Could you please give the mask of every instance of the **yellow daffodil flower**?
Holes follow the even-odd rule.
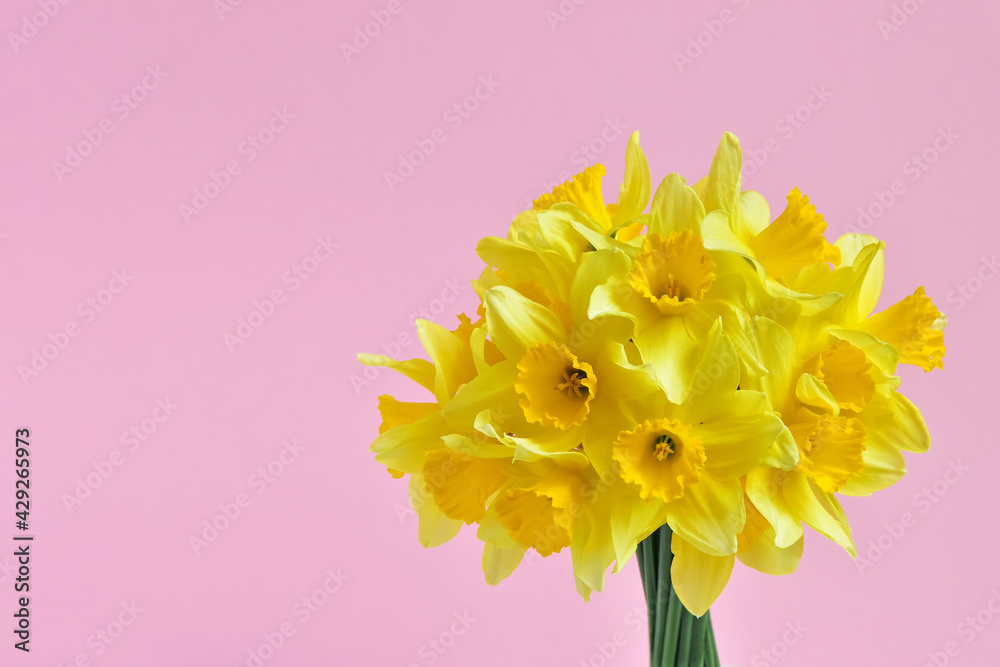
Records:
[[[738,389],[740,374],[735,347],[722,333],[721,321],[716,323],[707,336],[696,367],[697,391],[679,406],[664,400],[651,409],[646,420],[620,433],[613,445],[613,456],[625,481],[635,487],[637,496],[632,505],[646,504],[653,524],[667,523],[674,533],[676,569],[705,572],[674,585],[691,613],[703,614],[725,585],[747,517],[740,479],[769,451],[784,427],[779,418],[769,411],[763,393]],[[728,567],[718,567],[717,557],[729,563]]]
[[[742,305],[745,299],[747,280],[754,277],[743,259],[733,254],[712,252],[705,247],[701,234],[701,223],[705,215],[705,207],[695,191],[676,173],[662,180],[653,199],[648,233],[636,239],[637,246],[614,245],[630,258],[630,265],[613,274],[594,290],[589,307],[590,318],[625,317],[635,325],[633,339],[644,361],[652,366],[670,402],[683,403],[691,390],[699,349],[714,323],[721,318],[724,331],[741,351],[740,357],[751,373],[763,372],[753,360],[750,340],[746,331],[747,317]]]

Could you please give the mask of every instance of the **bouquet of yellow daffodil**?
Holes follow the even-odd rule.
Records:
[[[921,289],[875,315],[884,269],[883,243],[868,235],[847,234],[831,245],[824,237],[826,223],[806,196],[793,188],[783,211],[774,219],[763,196],[740,188],[741,150],[735,135],[725,133],[707,176],[690,186],[678,173],[666,176],[653,194],[648,165],[635,133],[627,145],[624,178],[616,204],[605,204],[602,194],[603,165],[594,165],[542,197],[513,221],[505,238],[485,237],[476,250],[488,266],[473,284],[481,302],[475,321],[463,315],[455,330],[418,320],[417,331],[430,360],[358,355],[362,363],[395,369],[432,392],[433,401],[411,404],[380,396],[382,427],[371,449],[394,477],[406,476],[423,546],[436,546],[454,537],[463,524],[476,524],[486,582],[496,584],[513,572],[529,548],[544,556],[569,548],[578,592],[585,598],[603,588],[606,570],[620,571],[636,553],[648,602],[652,665],[719,665],[708,610],[727,584],[735,561],[775,576],[794,572],[802,553],[804,524],[855,554],[848,521],[836,495],[865,496],[889,486],[906,474],[903,451],[924,452],[930,439],[920,412],[898,390],[897,363],[915,364],[927,371],[942,366],[944,318]]]

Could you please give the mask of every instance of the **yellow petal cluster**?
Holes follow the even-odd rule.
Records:
[[[486,581],[494,585],[512,573],[530,549],[543,557],[569,550],[580,595],[602,590],[607,569],[621,570],[643,539],[665,524],[673,531],[671,580],[682,602],[693,614],[702,615],[724,589],[736,561],[772,575],[793,573],[802,554],[804,525],[856,553],[839,495],[867,496],[905,475],[904,452],[924,452],[931,442],[920,412],[898,391],[897,364],[942,368],[944,318],[922,289],[876,313],[884,270],[884,244],[871,236],[847,234],[831,244],[824,235],[827,223],[807,196],[792,188],[783,211],[774,218],[761,194],[741,190],[739,141],[725,133],[707,176],[691,184],[678,174],[666,175],[654,192],[648,165],[635,132],[626,149],[624,177],[615,203],[604,202],[604,165],[593,165],[538,199],[512,222],[506,237],[484,237],[476,248],[486,266],[473,285],[480,302],[475,321],[463,315],[454,330],[421,320],[416,327],[428,359],[395,360],[379,355],[358,355],[362,363],[392,368],[429,390],[427,402],[406,403],[385,395],[378,400],[383,423],[370,450],[394,477],[406,476],[423,546],[437,546],[475,523]]]

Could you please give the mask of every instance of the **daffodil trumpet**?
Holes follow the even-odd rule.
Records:
[[[614,202],[605,200],[603,165],[593,165],[537,199],[512,221],[505,237],[484,237],[475,249],[486,265],[472,284],[480,303],[474,316],[461,315],[454,329],[419,319],[415,328],[427,357],[403,360],[360,354],[361,363],[393,369],[428,391],[425,400],[408,402],[380,396],[381,427],[370,449],[393,478],[407,477],[419,543],[426,547],[442,545],[469,525],[482,543],[482,571],[491,586],[512,575],[528,551],[543,558],[569,552],[576,589],[585,601],[603,589],[608,571],[621,572],[636,555],[648,603],[651,665],[715,667],[719,664],[709,611],[726,587],[737,563],[777,577],[794,573],[802,556],[807,528],[857,555],[841,496],[868,496],[898,482],[906,473],[906,456],[928,451],[931,436],[918,409],[900,391],[899,363],[930,371],[943,368],[945,318],[921,286],[896,304],[878,307],[885,267],[885,244],[870,235],[846,234],[830,243],[819,201],[793,187],[776,216],[760,194],[740,188],[741,150],[735,135],[725,133],[705,177],[691,181],[674,172],[655,187],[636,132],[627,144],[623,179]]]

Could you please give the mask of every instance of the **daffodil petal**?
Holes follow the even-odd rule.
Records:
[[[641,353],[644,360],[652,366],[670,401],[679,404],[686,399],[694,380],[700,355],[697,354],[698,342],[691,338],[681,316],[669,316],[660,319],[636,334],[634,340]]]
[[[574,223],[591,224],[581,210],[572,204],[559,204],[549,209],[538,213],[539,233],[550,249],[561,255],[574,261],[590,248],[590,242],[578,230]]]
[[[705,208],[695,191],[687,185],[684,178],[679,174],[674,173],[666,176],[661,182],[653,198],[649,227],[650,232],[667,236],[671,233],[689,230],[699,234],[702,220],[705,216]]]
[[[382,418],[382,423],[379,428],[380,434],[394,427],[412,423],[427,415],[440,410],[440,406],[436,403],[405,402],[397,401],[394,397],[387,395],[378,396],[379,403],[378,408]]]
[[[870,416],[878,426],[877,427],[886,437],[890,437],[900,450],[923,454],[930,448],[931,442],[930,435],[925,422],[920,412],[909,399],[895,391],[888,393],[879,391],[866,408],[866,416]]]
[[[784,489],[784,495],[790,508],[806,523],[815,530],[843,547],[852,557],[856,556],[856,550],[851,537],[851,532],[844,512],[834,495],[818,488],[809,478],[802,474],[790,475],[787,485]]]
[[[740,193],[739,201],[746,232],[749,238],[753,238],[765,229],[770,222],[770,208],[764,197],[756,191],[746,190]]]
[[[499,547],[487,541],[483,546],[482,567],[487,584],[495,586],[513,573],[522,560],[526,550],[515,543],[515,547],[509,548]]]
[[[461,520],[450,519],[441,512],[436,506],[421,474],[412,474],[410,481],[409,490],[410,502],[418,517],[418,540],[421,545],[428,548],[438,546],[450,540],[457,535],[463,523]]]
[[[363,365],[389,368],[400,373],[434,393],[435,389],[435,369],[431,363],[423,359],[414,359],[398,361],[384,355],[360,353],[356,357]]]
[[[773,529],[769,529],[765,534],[755,539],[748,550],[738,553],[737,557],[743,564],[756,570],[774,576],[786,575],[795,572],[801,559],[805,539],[801,538],[789,547],[782,548],[775,545]]]
[[[550,291],[556,299],[564,300],[569,295],[560,288],[568,285],[575,270],[575,258],[564,255],[556,251],[545,248],[533,248],[504,239],[493,237],[486,237],[477,244],[476,253],[489,265],[515,274],[519,277],[515,282],[526,281],[536,281]]]
[[[571,287],[571,311],[573,315],[574,322],[584,322],[590,318],[588,314],[592,295],[595,289],[607,281],[608,276],[618,275],[628,273],[630,266],[630,258],[623,252],[616,249],[606,249],[589,253],[582,259]]]
[[[649,202],[651,191],[650,173],[648,164],[639,142],[639,132],[633,132],[626,147],[624,176],[612,221],[612,226],[618,226],[641,215]]]
[[[755,382],[774,405],[783,405],[792,397],[796,384],[794,369],[800,368],[802,362],[793,336],[782,326],[770,319],[762,317],[757,317],[754,324],[758,345],[757,349],[762,365],[769,371]]]
[[[820,380],[810,373],[803,373],[798,380],[795,393],[797,398],[803,403],[829,412],[835,415],[840,415],[840,407],[827,386]]]
[[[698,192],[705,204],[705,211],[709,212],[720,209],[727,212],[736,210],[740,189],[742,153],[739,141],[733,133],[725,132],[714,157],[710,172],[703,184],[703,189]]]
[[[476,371],[470,348],[452,332],[432,322],[420,319],[416,321],[417,332],[422,344],[427,351],[435,368],[435,394],[439,402],[444,403],[453,396],[458,387],[475,376]]]
[[[864,468],[859,476],[851,478],[839,489],[839,493],[850,496],[866,496],[886,488],[900,480],[906,473],[906,465],[904,457],[893,438],[893,433],[874,427],[866,430],[865,450],[863,454]]]
[[[766,454],[761,457],[759,464],[762,466],[767,466],[784,470],[791,470],[795,468],[799,461],[799,452],[798,447],[790,430],[786,426],[778,435]]]
[[[784,489],[794,477],[802,477],[801,473],[759,466],[749,472],[746,479],[746,493],[752,503],[767,520],[775,530],[776,545],[783,548],[790,546],[803,537],[802,523],[784,496]]]
[[[704,553],[689,543],[676,533],[672,535],[671,548],[673,555],[670,571],[671,583],[679,598],[689,612],[698,617],[704,615],[715,602],[728,583],[735,561],[735,555],[717,556]]]
[[[754,261],[756,266],[756,258],[754,252],[747,244],[745,240],[738,237],[732,227],[728,211],[717,209],[707,214],[701,224],[701,233],[705,247],[710,250],[729,252]]]
[[[769,412],[756,412],[703,423],[693,427],[693,431],[702,441],[706,450],[706,468],[721,477],[736,478],[746,475],[771,447],[777,437],[784,429],[784,425],[779,417]],[[760,394],[743,390],[736,395],[755,394],[760,400],[759,405],[766,406],[766,399]]]
[[[470,334],[470,339],[469,344],[477,374],[483,373],[488,369],[490,365],[486,357],[487,331],[486,326],[478,326]]]
[[[603,589],[606,572],[615,558],[615,554],[610,533],[610,525],[607,508],[595,503],[589,507],[589,511],[574,521],[573,532],[573,540],[571,548],[573,567],[576,578],[590,590],[599,592]],[[597,516],[587,516],[591,513],[597,513]]]
[[[740,382],[740,370],[735,348],[731,340],[722,333],[723,328],[721,319],[717,319],[711,326],[701,346],[702,351],[693,375],[690,392],[686,402],[686,412],[692,414],[692,421],[703,421],[705,417],[714,415],[729,409],[728,403],[732,398]]]
[[[510,361],[503,361],[486,369],[459,389],[454,396],[442,409],[442,416],[457,429],[472,423],[476,416],[484,410],[489,410],[504,416],[513,416],[520,413],[519,401],[513,385],[518,373],[515,363]]]
[[[536,461],[548,458],[558,459],[562,465],[569,466],[584,467],[588,462],[586,457],[582,452],[575,450],[582,438],[584,430],[578,426],[567,430],[548,428],[542,430],[535,436],[508,436],[509,440],[517,445],[513,460],[522,461]]]
[[[487,292],[485,300],[487,325],[491,339],[508,359],[515,361],[521,359],[527,349],[537,344],[555,341],[562,342],[566,337],[565,327],[551,310],[532,301],[510,288],[499,286],[491,289]]]
[[[376,460],[392,469],[412,474],[419,473],[422,469],[426,452],[441,447],[441,437],[449,432],[449,427],[439,412],[433,412],[411,423],[405,424],[386,430],[373,441],[370,451],[376,454]]]
[[[685,490],[684,496],[667,504],[668,520],[671,529],[705,553],[720,556],[735,554],[737,548],[736,535],[742,531],[746,515],[739,482],[733,479],[718,479],[709,474],[702,474],[699,481]]]
[[[511,458],[513,453],[510,447],[483,436],[473,437],[455,433],[448,433],[441,438],[446,447],[454,451],[483,459]]]
[[[879,240],[872,236],[859,234],[844,234],[833,244],[840,249],[843,263],[853,265],[863,249],[871,245],[876,249],[870,259],[864,262],[863,280],[857,291],[857,313],[859,317],[866,317],[875,309],[881,293],[884,276],[884,251]]]
[[[595,230],[583,223],[578,221],[573,221],[573,226],[589,243],[594,249],[619,250],[628,254],[634,253],[635,249],[632,245],[623,241],[619,241],[606,231]]]

